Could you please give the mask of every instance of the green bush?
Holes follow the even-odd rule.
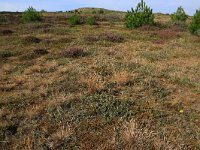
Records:
[[[199,35],[200,37],[200,9],[198,10],[196,10],[196,12],[192,19],[192,21],[189,26],[189,29],[190,33],[194,34],[195,35]]]
[[[41,13],[36,11],[37,10],[32,7],[29,7],[22,15],[22,19],[24,22],[28,22],[41,21]]]
[[[104,14],[104,10],[102,9],[101,9],[97,12],[100,14]]]
[[[171,19],[174,24],[180,24],[185,23],[186,19],[187,19],[187,15],[182,7],[180,7],[182,6],[178,7],[177,11],[173,14],[171,15]]]
[[[80,17],[78,15],[74,15],[70,17],[69,20],[70,25],[76,25],[80,24]]]
[[[125,17],[125,26],[128,28],[136,28],[140,27],[144,25],[150,25],[154,24],[154,15],[152,11],[153,10],[149,8],[143,0],[141,0],[140,4],[139,2],[135,10],[132,7],[131,11],[128,11]]]
[[[93,9],[92,14],[96,14],[97,13],[95,9],[94,11]]]
[[[90,25],[96,25],[96,18],[94,17],[88,17],[86,21],[87,24]]]

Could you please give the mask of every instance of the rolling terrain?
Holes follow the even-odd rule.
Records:
[[[189,33],[186,26],[180,26],[170,25],[170,15],[155,14],[156,25],[152,26],[144,26],[137,29],[131,30],[124,27],[124,12],[106,11],[102,14],[92,14],[93,10],[84,8],[80,14],[82,23],[72,27],[67,20],[73,13],[69,12],[43,13],[42,21],[33,23],[22,23],[20,19],[22,13],[0,13],[0,140],[0,147],[5,150],[10,149],[58,149],[111,150],[122,149],[126,150],[139,149],[188,149],[200,149],[200,38]],[[97,19],[97,25],[91,26],[84,23],[86,17],[95,15]]]

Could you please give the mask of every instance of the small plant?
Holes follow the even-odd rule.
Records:
[[[22,44],[27,44],[36,43],[40,43],[41,40],[40,39],[33,36],[28,36],[24,38],[22,42],[24,43]]]
[[[80,24],[80,17],[78,15],[74,15],[70,17],[69,20],[70,25],[76,25]]]
[[[154,17],[152,9],[150,9],[143,0],[141,0],[140,4],[139,2],[135,10],[132,7],[131,11],[128,11],[125,17],[125,26],[128,28],[136,28],[140,27],[144,25],[150,25],[154,24]]]
[[[22,19],[24,22],[28,22],[41,21],[41,13],[36,11],[37,10],[32,7],[29,7],[22,15]]]
[[[196,10],[196,12],[192,19],[192,21],[189,26],[189,29],[190,33],[194,34],[195,35],[199,35],[200,37],[200,9],[198,10]]]
[[[75,47],[71,48],[63,52],[62,55],[66,56],[67,57],[77,58],[78,57],[82,57],[86,55],[86,52],[81,48],[80,48]]]
[[[174,24],[182,24],[186,22],[187,16],[187,15],[182,7],[180,7],[182,6],[178,7],[177,11],[173,14],[171,15],[171,19]]]
[[[104,10],[102,9],[101,9],[97,12],[100,14],[104,14]]]
[[[3,35],[10,35],[14,32],[12,30],[6,29],[7,30],[2,30],[1,33]]]
[[[6,51],[0,51],[0,58],[5,58],[12,57],[14,54],[10,51],[4,50]]]
[[[121,36],[116,34],[110,33],[104,33],[101,35],[103,39],[109,41],[110,42],[114,42],[119,43],[124,42],[124,38]]]
[[[96,25],[96,18],[94,17],[88,17],[86,21],[87,24],[90,25]]]
[[[97,13],[95,9],[94,11],[93,9],[92,14],[96,14]]]

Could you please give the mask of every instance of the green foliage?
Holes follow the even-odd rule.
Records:
[[[69,20],[70,25],[76,25],[80,24],[80,17],[78,15],[74,15],[70,17]]]
[[[182,6],[178,7],[177,11],[173,14],[171,15],[171,19],[173,23],[177,24],[181,24],[185,22],[187,18],[187,15],[182,7],[180,7]]]
[[[139,2],[135,10],[132,7],[131,11],[128,11],[125,17],[125,26],[128,28],[137,28],[142,26],[143,25],[150,25],[154,24],[154,17],[152,9],[150,9],[143,0],[141,0],[140,4]]]
[[[198,10],[196,10],[196,12],[192,19],[192,21],[189,26],[189,29],[190,33],[194,34],[195,35],[199,35],[200,37],[200,9]]]
[[[96,18],[94,17],[88,17],[86,21],[87,24],[90,25],[95,25],[96,23]]]
[[[104,10],[102,9],[101,9],[97,12],[100,14],[104,14]]]
[[[37,10],[32,7],[30,7],[22,14],[22,18],[23,22],[28,22],[41,21],[41,13],[36,11]]]
[[[93,9],[92,14],[96,14],[97,13],[95,9],[94,11]]]

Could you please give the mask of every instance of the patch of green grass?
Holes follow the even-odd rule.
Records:
[[[18,55],[21,51],[21,49],[5,49],[7,50],[0,51],[0,58],[3,58],[1,59],[6,58],[13,57]]]
[[[159,51],[155,51],[143,52],[139,55],[142,57],[152,62],[158,61],[167,60],[170,58],[170,55],[168,51],[161,50]]]

